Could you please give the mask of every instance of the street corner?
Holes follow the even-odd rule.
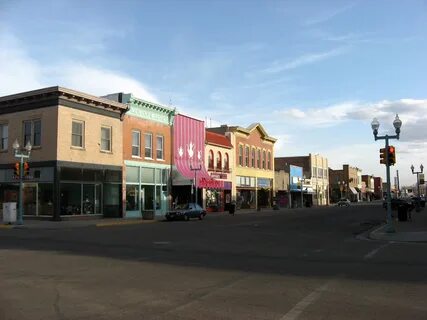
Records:
[[[160,220],[144,220],[140,219],[142,220],[127,220],[111,221],[98,223],[94,226],[101,228],[110,227],[114,227],[130,225],[149,224],[158,222]]]

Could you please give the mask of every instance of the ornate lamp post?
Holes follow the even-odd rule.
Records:
[[[19,209],[16,223],[19,225],[23,225],[23,191],[24,163],[24,159],[29,159],[32,147],[32,146],[29,140],[25,146],[25,150],[21,150],[18,140],[16,139],[13,144],[14,154],[16,158],[20,159],[19,176],[19,183],[20,181],[19,190]]]
[[[201,163],[200,159],[195,163],[190,162],[190,170],[193,171],[194,171],[194,185],[195,201],[196,205],[198,203],[197,186],[197,172],[201,170]]]
[[[347,186],[346,182],[344,181],[338,181],[338,183],[341,195],[341,198],[343,198],[343,192],[344,188],[348,187]],[[347,197],[347,194],[346,195]]]
[[[420,171],[414,171],[414,167],[412,164],[411,167],[412,174],[416,174],[417,176],[417,183],[418,197],[421,197],[420,192],[419,174],[423,173],[423,166],[421,163],[420,167]]]
[[[378,130],[380,125],[379,121],[375,118],[372,120],[371,125],[373,132],[375,140],[385,140],[385,149],[388,150],[389,146],[389,139],[399,139],[400,135],[400,130],[402,123],[397,114],[394,121],[393,120],[393,125],[395,129],[396,135],[390,135],[378,136]],[[387,225],[386,232],[395,232],[392,219],[391,201],[390,180],[390,168],[388,152],[386,152],[386,164],[387,186]]]

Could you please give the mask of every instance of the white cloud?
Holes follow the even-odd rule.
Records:
[[[320,12],[316,17],[309,19],[307,19],[304,23],[304,25],[308,26],[312,26],[318,24],[326,22],[341,14],[355,6],[355,3],[351,3],[344,6],[338,8],[334,8],[330,9],[327,11]]]
[[[42,86],[42,72],[38,63],[28,55],[25,51],[21,49],[22,45],[18,39],[10,34],[0,33],[0,95],[6,95],[38,88]]]
[[[141,82],[133,78],[115,71],[103,68],[86,65],[82,63],[71,62],[51,61],[48,68],[30,56],[23,44],[12,34],[4,32],[0,34],[0,95],[7,95],[30,90],[38,89],[42,87],[58,85],[81,91],[98,96],[121,91],[132,93],[138,97],[158,103],[157,97]]]

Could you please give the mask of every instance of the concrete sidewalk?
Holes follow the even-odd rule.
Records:
[[[101,218],[97,219],[73,220],[54,221],[46,220],[29,220],[31,219],[24,220],[24,225],[8,224],[0,224],[0,229],[56,229],[68,229],[72,228],[93,227],[107,227],[127,225],[142,224],[147,224],[157,222],[160,220],[144,220],[140,218],[134,219],[112,218]]]
[[[396,233],[389,233],[385,232],[386,225],[385,224],[369,233],[369,238],[376,240],[381,240],[401,242],[427,242],[427,208],[425,208],[419,212],[412,211],[412,221],[398,221],[394,220],[393,224],[396,230]],[[396,217],[397,212],[393,210],[393,213]]]

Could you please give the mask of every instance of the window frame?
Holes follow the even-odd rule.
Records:
[[[112,152],[112,128],[111,126],[103,125],[101,127],[100,147],[100,151],[103,152]],[[109,131],[109,139],[104,139],[102,133],[104,128],[105,131],[105,129]],[[103,146],[103,142],[106,140],[107,140],[109,144],[109,149],[104,149]]]
[[[222,169],[222,155],[220,151],[217,152],[216,165],[216,169],[219,171],[223,170]]]
[[[156,135],[156,159],[159,160],[164,160],[164,136],[162,135]],[[159,138],[161,139],[161,144],[160,142],[161,149],[159,149]],[[161,156],[159,158],[159,152],[161,152]]]
[[[266,167],[266,152],[267,151],[263,150],[262,155],[262,169],[264,169],[265,171]]]
[[[145,132],[147,133],[144,133],[144,158],[147,159],[153,159],[153,134],[149,132]],[[148,135],[150,138],[150,145],[151,146],[147,147],[147,141],[146,139]],[[147,150],[150,150],[149,154],[151,155],[149,156],[147,156]]]
[[[214,154],[212,149],[210,149],[208,155],[208,169],[213,170],[214,170]]]
[[[3,151],[8,150],[8,142],[9,134],[8,136],[9,130],[8,131],[9,124],[7,123],[0,123],[0,151]],[[3,136],[3,132],[4,128],[8,128],[6,130],[7,136],[5,137]]]
[[[73,148],[77,148],[84,149],[85,145],[85,138],[84,140],[85,134],[85,122],[81,120],[76,119],[72,119],[71,141],[71,145]],[[78,137],[80,135],[75,134],[73,130],[74,123],[81,125],[81,136],[80,134],[81,140],[81,145],[74,145],[73,142],[73,137],[76,136]]]
[[[225,171],[229,171],[229,157],[228,153],[225,153],[223,167]]]
[[[24,146],[25,146],[29,140],[31,143],[32,147],[41,147],[41,139],[42,123],[40,118],[36,119],[26,120],[23,121],[23,141]],[[39,140],[39,142],[40,143],[36,144],[36,139],[35,124],[38,123],[40,124]],[[30,135],[26,134],[26,124],[30,124]],[[28,137],[29,135],[29,139],[28,141],[27,135]]]
[[[257,168],[260,169],[261,169],[261,149],[258,149],[257,152]]]
[[[249,167],[249,161],[250,147],[246,145],[245,148],[245,166],[248,167]]]
[[[267,153],[267,169],[270,170],[271,170],[271,153],[269,150]]]
[[[254,147],[252,147],[251,150],[251,167],[254,168],[255,168],[256,160],[256,151]]]
[[[131,150],[131,153],[132,157],[141,158],[141,131],[139,130],[132,130]],[[137,134],[138,138],[138,145],[134,144],[134,134]],[[134,154],[134,147],[136,151],[136,147],[137,149],[137,154]]]
[[[239,147],[239,165],[242,166],[243,166],[243,145],[240,144]]]

